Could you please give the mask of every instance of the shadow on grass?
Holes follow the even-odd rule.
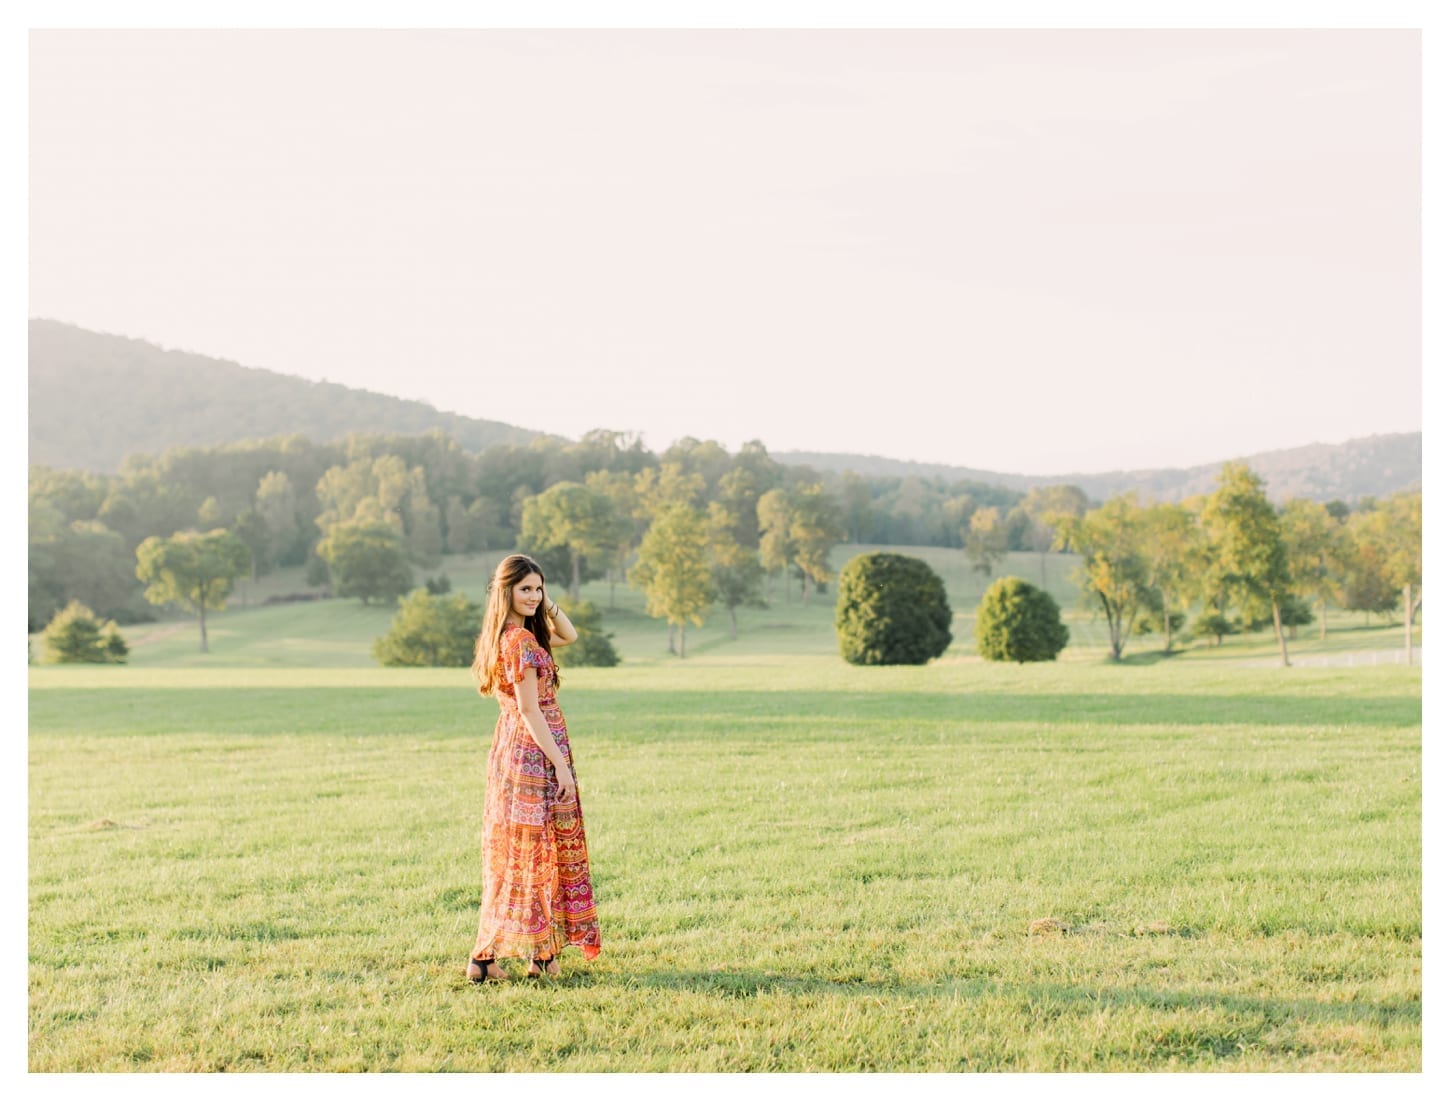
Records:
[[[997,691],[932,692],[872,691],[700,691],[576,689],[566,705],[571,723],[582,721],[595,734],[658,738],[715,737],[723,727],[742,734],[789,735],[794,729],[815,738],[824,726],[849,731],[885,723],[897,730],[902,722],[965,724],[1010,723],[1207,726],[1337,727],[1352,726],[1415,728],[1422,722],[1419,696],[1342,696],[1300,689],[1287,682],[1283,693],[1178,693],[1155,691],[1024,693]],[[493,713],[465,693],[449,688],[385,688],[336,691],[286,687],[222,689],[97,687],[30,693],[31,733],[77,730],[88,734],[237,733],[242,734],[471,735],[492,727]]]
[[[961,978],[945,975],[935,983],[903,985],[888,978],[839,982],[753,970],[734,972],[670,971],[634,974],[625,981],[667,992],[684,992],[731,999],[784,995],[922,999],[955,998],[1017,1003],[1044,1017],[1095,1017],[1107,1009],[1214,1015],[1199,1027],[1184,1027],[1175,1038],[1170,1030],[1159,1037],[1146,1061],[1157,1062],[1186,1055],[1237,1055],[1246,1048],[1271,1042],[1266,1035],[1287,1024],[1419,1028],[1423,1012],[1418,997],[1392,997],[1377,1001],[1322,1001],[1312,997],[1279,997],[1178,990],[1145,986],[1103,987],[1067,984],[1019,984],[987,978]]]
[[[1116,664],[1130,667],[1155,665],[1161,662],[1181,656],[1185,651],[1175,650],[1168,652],[1158,649],[1149,651],[1131,653],[1124,656]],[[1115,663],[1109,662],[1104,662],[1110,665]]]

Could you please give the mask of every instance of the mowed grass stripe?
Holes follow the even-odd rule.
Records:
[[[566,672],[563,698],[574,738],[606,937],[605,955],[588,967],[571,955],[559,985],[468,988],[461,974],[476,915],[483,760],[495,712],[456,671],[387,671],[338,685],[342,670],[35,670],[30,704],[31,1070],[281,1070],[1414,1070],[1420,1068],[1420,749],[1418,669],[1226,670],[1219,666],[1002,668],[971,662],[879,671],[782,655],[775,667],[707,660]],[[1048,916],[1062,931],[1029,936],[1029,923]]]

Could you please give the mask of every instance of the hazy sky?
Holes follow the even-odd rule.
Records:
[[[1186,31],[612,31],[31,31],[29,55],[29,313],[284,372],[428,401],[438,408],[573,436],[596,427],[641,431],[655,449],[687,434],[736,446],[757,437],[771,450],[839,450],[1037,474],[1194,464],[1262,450],[1420,428],[1420,36],[1415,30]]]

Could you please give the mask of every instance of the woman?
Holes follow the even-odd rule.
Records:
[[[542,569],[531,557],[515,554],[504,559],[495,571],[473,666],[481,694],[493,694],[501,707],[488,760],[482,839],[483,891],[477,938],[466,972],[473,983],[505,978],[497,960],[508,957],[529,959],[529,976],[559,975],[559,954],[566,945],[578,945],[588,960],[599,953],[600,933],[591,883],[583,822],[565,721],[555,699],[559,680],[551,651],[576,640],[578,633],[560,608],[546,596]]]

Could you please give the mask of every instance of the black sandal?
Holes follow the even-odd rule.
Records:
[[[470,958],[466,972],[467,977],[470,982],[477,984],[502,981],[502,977],[496,977],[488,975],[488,968],[497,964],[495,958],[479,959]]]
[[[531,962],[535,969],[527,972],[528,977],[536,979],[547,976],[551,978],[557,978],[561,971],[549,972],[548,967],[550,963],[558,965],[558,957],[552,957],[545,958],[534,958]]]

